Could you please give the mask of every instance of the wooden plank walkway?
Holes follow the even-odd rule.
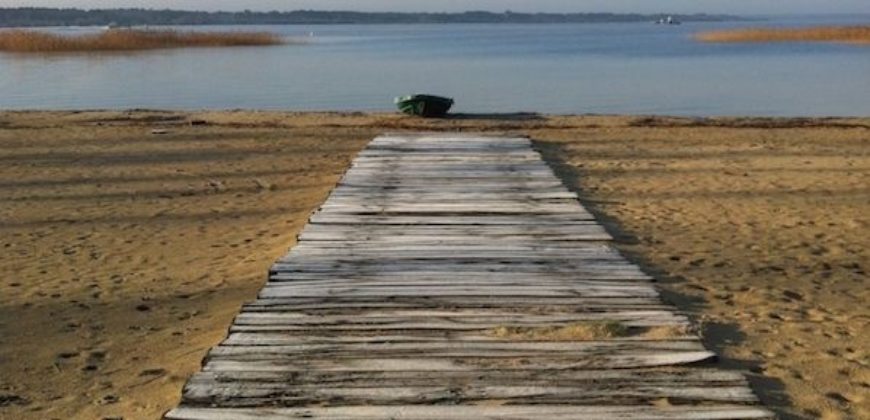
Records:
[[[245,306],[231,328],[227,339],[209,352],[202,371],[188,381],[181,405],[165,417],[172,420],[313,418],[322,419],[746,419],[773,418],[771,413],[761,408],[742,375],[707,363],[715,356],[687,331],[688,319],[660,300],[651,278],[609,246],[610,237],[554,175],[527,139],[422,134],[381,136],[359,155],[336,189],[301,234],[299,243],[271,269],[270,279],[256,301]],[[593,336],[597,330],[613,331],[612,336]]]

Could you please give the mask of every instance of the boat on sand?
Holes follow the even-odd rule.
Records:
[[[395,102],[400,111],[407,114],[425,117],[441,117],[445,116],[454,103],[454,99],[439,96],[423,94],[415,94],[396,98]]]

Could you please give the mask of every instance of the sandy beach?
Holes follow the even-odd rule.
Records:
[[[870,245],[870,119],[781,119],[735,118],[704,119],[621,116],[459,115],[446,120],[422,120],[393,114],[135,111],[131,112],[0,112],[0,351],[0,419],[157,419],[178,401],[183,382],[198,369],[206,350],[220,341],[241,304],[252,299],[265,282],[268,266],[291,246],[309,216],[327,196],[358,151],[373,137],[387,131],[461,130],[530,135],[559,175],[607,225],[624,253],[661,279],[666,298],[697,319],[709,347],[721,354],[725,367],[746,371],[762,401],[785,418],[857,419],[870,417],[870,313],[867,275]]]

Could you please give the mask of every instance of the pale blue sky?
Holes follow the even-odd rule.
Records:
[[[870,13],[870,0],[533,0],[355,0],[32,0],[26,1],[0,0],[0,6],[5,7],[31,6],[36,7],[66,7],[99,8],[134,7],[209,10],[293,10],[297,9],[387,11],[448,11],[485,10],[502,11],[508,8],[515,11],[572,12],[631,12],[652,13],[659,12],[686,13],[777,14],[825,13]]]

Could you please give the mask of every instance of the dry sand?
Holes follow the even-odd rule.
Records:
[[[560,163],[560,171],[567,183],[572,183],[621,238],[621,249],[662,278],[670,300],[699,320],[709,346],[725,357],[725,366],[749,370],[751,383],[767,405],[777,408],[783,418],[870,419],[870,327],[870,293],[867,272],[870,268],[870,131],[867,121],[830,121],[826,124],[864,125],[860,128],[827,126],[773,129],[774,121],[731,120],[719,123],[743,128],[710,127],[690,120],[638,119],[633,128],[597,129],[566,132],[548,130],[537,135],[547,139],[543,147],[549,160]]]
[[[668,298],[702,322],[707,343],[725,356],[725,366],[750,371],[755,390],[785,418],[870,418],[868,259],[870,203],[870,119],[785,120],[751,119],[698,120],[632,117],[538,117],[533,115],[463,116],[448,120],[426,121],[394,115],[255,113],[136,112],[0,113],[0,366],[0,419],[155,419],[175,404],[185,379],[196,370],[207,349],[221,340],[240,305],[256,296],[271,262],[286,251],[311,212],[323,200],[355,154],[376,134],[392,130],[459,130],[521,133],[532,136],[563,178],[610,227],[625,252],[662,278]]]

